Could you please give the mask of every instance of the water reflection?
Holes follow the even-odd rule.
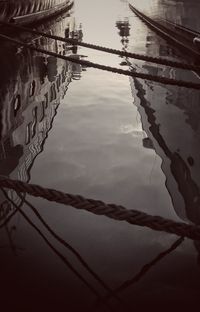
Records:
[[[131,3],[139,10],[151,17],[158,20],[163,19],[167,20],[198,31],[200,30],[200,26],[199,15],[198,13],[200,8],[200,3],[195,0],[179,0],[181,1],[173,0],[147,0],[149,1],[143,0],[130,0],[130,4]]]
[[[195,292],[199,284],[199,277],[193,261],[193,251],[181,248],[173,255],[166,258],[161,265],[156,267],[152,277],[149,269],[156,260],[163,259],[167,251],[156,257],[174,238],[124,224],[98,217],[58,205],[50,204],[45,201],[29,200],[18,195],[3,193],[2,206],[15,211],[4,214],[2,237],[6,226],[9,230],[12,241],[8,248],[14,248],[17,257],[11,257],[5,251],[0,259],[1,277],[3,281],[2,300],[5,305],[13,305],[13,309],[40,311],[67,309],[71,311],[89,311],[98,296],[101,303],[98,309],[102,311],[107,310],[102,299],[110,296],[109,302],[115,311],[131,311],[136,307],[150,306],[149,302],[155,303],[161,297],[164,303],[177,295],[176,303],[180,298],[180,291],[185,292],[193,283],[193,278],[195,274],[195,290],[184,297],[187,302],[197,301],[198,297]],[[109,76],[99,75],[92,70],[88,70],[85,76],[77,84],[73,84],[75,94],[65,97],[70,106],[62,110],[64,116],[61,120],[63,136],[58,130],[51,142],[53,147],[45,156],[40,163],[36,183],[47,184],[51,170],[50,183],[57,188],[69,189],[72,184],[72,191],[87,193],[106,199],[104,195],[109,193],[108,200],[128,203],[131,208],[134,201],[137,205],[137,192],[142,198],[146,189],[143,180],[139,181],[142,190],[138,192],[133,182],[146,171],[140,168],[148,161],[144,158],[135,164],[126,157],[138,159],[147,152],[154,156],[152,149],[158,150],[158,144],[153,135],[141,138],[141,132],[132,122],[134,115],[132,111],[131,96],[124,98],[130,90],[128,82]],[[14,128],[10,127],[6,133],[10,133],[12,146],[20,146],[13,161],[14,165],[9,167],[8,175],[18,178],[19,167],[25,162],[24,150],[29,156],[39,146],[35,153],[35,157],[42,151],[53,122],[60,101],[68,86],[72,79],[80,79],[82,69],[80,67],[35,54],[35,58],[27,52],[18,50],[14,59],[22,57],[26,60],[29,70],[23,65],[19,71],[19,66],[13,62],[7,70],[3,84],[9,86],[9,96],[15,94],[13,122],[19,117],[21,130],[13,137]],[[142,93],[144,98],[144,107],[140,109],[141,115],[149,121],[145,130],[154,123],[147,119],[148,112],[155,120],[155,109],[145,112],[146,107],[151,109],[151,104],[147,102],[145,91],[149,88],[153,91],[154,84],[144,83],[137,87],[132,80],[135,102],[139,107],[142,96],[136,97],[136,93]],[[119,25],[124,49],[132,44],[131,22],[125,20],[125,25]],[[47,121],[43,128],[44,135],[41,139],[41,143],[30,144],[40,133],[38,129],[39,121],[44,114]],[[81,174],[75,179],[76,172],[67,166],[67,159],[73,160],[73,164],[79,174],[83,165],[84,170],[90,168],[88,175],[81,181]],[[25,167],[24,181],[29,181],[31,165],[35,158],[31,158]],[[62,53],[71,47],[56,44],[50,41],[47,49],[62,49]],[[113,296],[118,287],[129,291],[128,295],[123,291],[116,295],[123,300],[124,308]],[[23,91],[30,95],[29,104],[22,109]],[[148,32],[145,36],[146,49],[153,39],[153,34]],[[125,135],[134,130],[134,139],[140,131],[141,140],[135,141],[132,136]],[[142,282],[134,292],[131,286],[145,276]],[[148,209],[153,202],[151,194],[147,192]],[[57,94],[57,77],[61,74],[60,88]],[[19,240],[26,249],[22,257]],[[64,34],[72,36],[72,32],[68,26]],[[22,217],[18,228],[16,212]],[[82,260],[86,265],[84,270],[77,259]],[[76,269],[77,273],[69,269],[69,263]],[[118,134],[118,129],[123,129],[123,137]],[[47,109],[45,107],[47,100],[52,98]],[[31,124],[25,136],[27,122]],[[181,289],[184,278],[187,286]],[[47,161],[54,154],[53,163]],[[105,96],[99,99],[97,93],[101,93]],[[90,144],[93,140],[97,143],[91,148]],[[97,12],[101,19],[100,26],[102,30],[102,16]],[[62,169],[57,172],[57,162]],[[193,165],[193,159],[189,157],[189,163]],[[162,193],[158,208],[163,201]],[[24,143],[26,138],[30,139],[30,143]],[[104,118],[109,123],[107,130]],[[142,153],[137,153],[140,144]],[[55,149],[62,147],[56,155]],[[101,161],[105,153],[106,162]],[[86,267],[94,273],[92,277]],[[116,174],[109,169],[112,165]],[[101,282],[101,286],[97,281],[95,274]],[[120,62],[116,57],[112,62]],[[110,176],[110,180],[106,182],[106,176]],[[125,65],[127,60],[120,59]],[[112,81],[112,87],[109,91],[109,85]],[[136,167],[140,167],[138,176]],[[43,40],[38,37],[38,44]],[[76,133],[82,140],[77,140]],[[55,144],[60,139],[62,144]],[[42,180],[43,171],[46,177]],[[41,105],[44,101],[44,111]],[[61,177],[61,184],[57,176]],[[143,269],[139,269],[148,262]],[[130,308],[125,307],[127,302]],[[131,144],[135,149],[129,148]],[[47,170],[42,171],[46,165]],[[129,179],[123,178],[130,175]],[[130,195],[130,200],[125,201]],[[2,89],[6,93],[6,87]],[[15,229],[11,229],[14,223]],[[48,92],[48,97],[44,95]]]
[[[149,271],[151,269],[160,261],[165,257],[174,251],[178,247],[183,243],[184,239],[182,237],[178,239],[171,245],[171,247],[157,255],[152,261],[144,265],[137,274],[136,274],[131,278],[124,282],[117,288],[111,293],[106,296],[106,300],[109,300],[113,295],[114,294],[121,293],[127,289],[128,288],[139,282]]]
[[[53,125],[54,120],[61,100],[66,94],[68,87],[72,80],[80,79],[82,70],[81,66],[37,53],[33,53],[27,50],[18,48],[6,42],[1,43],[0,60],[1,58],[0,97],[1,101],[0,122],[0,174],[26,182],[30,180],[30,172],[36,157],[43,151],[45,142]],[[81,27],[77,27],[73,17],[65,17],[37,26],[41,32],[47,29],[52,35],[60,35],[67,38],[74,38],[82,40],[82,32]],[[28,41],[32,40],[35,45],[39,46],[62,55],[73,55],[79,58],[76,45],[63,44],[57,41],[38,36],[33,37],[27,34],[22,33],[17,35],[24,40]],[[0,194],[0,220],[4,219],[12,210],[12,205],[5,198],[3,193]],[[9,191],[9,195],[15,203],[19,206],[22,202],[14,191]]]
[[[200,92],[192,90],[187,90],[183,88],[176,88],[169,86],[163,86],[149,82],[140,81],[135,78],[130,80],[133,97],[137,99],[136,103],[142,116],[143,126],[148,136],[144,142],[144,147],[155,149],[157,153],[162,159],[162,168],[166,178],[166,186],[171,196],[175,211],[183,219],[187,218],[194,223],[200,224],[200,211],[199,207],[200,203],[200,182],[199,141],[199,132],[200,124],[199,120],[200,114],[199,104],[200,98]],[[147,29],[146,32],[146,42],[144,48],[146,55],[177,58],[179,53],[162,40]],[[172,68],[145,63],[139,66],[132,61],[132,65],[133,70],[141,70],[153,75],[165,76],[177,79],[186,79],[195,80],[196,78],[194,74]],[[182,14],[177,10],[173,10],[173,6],[164,6],[166,15],[171,12]],[[159,0],[156,7],[154,5],[153,13],[159,11],[162,5]],[[127,47],[123,43],[124,50]],[[124,35],[120,33],[122,39]],[[134,50],[134,42],[132,42],[133,48]]]
[[[189,220],[195,224],[200,224],[200,163],[199,158],[200,150],[199,145],[200,113],[199,105],[200,99],[200,91],[188,90],[181,88],[176,88],[169,86],[163,86],[146,81],[140,81],[137,79],[130,79],[131,90],[142,119],[143,127],[148,137],[143,140],[143,146],[146,148],[153,148],[162,160],[162,169],[166,177],[166,186],[171,198],[175,211],[180,218]],[[179,58],[179,51],[175,49],[157,36],[147,28],[143,47],[146,55],[159,56],[166,58],[170,57],[175,59]],[[144,71],[150,74],[154,75],[170,77],[178,80],[185,79],[196,80],[195,73],[154,65],[150,63],[137,64],[132,60],[127,60],[133,71],[138,70]],[[159,14],[161,7],[164,12],[166,17],[173,13],[183,21],[182,13],[179,4],[175,11],[172,5],[162,7],[163,2],[158,1],[151,14]],[[199,242],[195,242],[194,244],[198,253],[198,264],[199,262]],[[129,48],[122,42],[124,51]],[[181,2],[181,9],[186,3]],[[131,42],[132,46],[134,50],[134,42]],[[119,29],[119,21],[116,24]],[[189,16],[188,21],[193,19]],[[134,29],[132,35],[135,36]],[[120,31],[120,36],[124,38]],[[191,7],[195,10],[196,6]],[[128,29],[131,26],[127,24]]]
[[[110,305],[109,301],[113,298],[116,300],[117,304],[114,309],[118,311],[124,311],[124,308],[129,309],[130,304],[122,300],[118,295],[125,290],[141,280],[149,271],[155,265],[164,258],[178,248],[184,239],[180,238],[173,243],[171,247],[164,251],[160,253],[150,262],[144,265],[136,275],[132,278],[124,282],[120,286],[113,290],[105,283],[102,279],[90,266],[83,258],[77,250],[73,247],[65,240],[58,235],[48,224],[43,218],[38,211],[29,201],[24,198],[24,195],[18,194],[24,204],[25,204],[33,211],[37,218],[47,230],[56,240],[59,243],[75,255],[78,260],[83,266],[100,284],[107,292],[107,296],[103,297],[93,284],[85,278],[83,274],[79,272],[76,268],[68,259],[52,242],[44,233],[45,232],[39,228],[32,220],[24,210],[22,207],[17,206],[14,201],[10,199],[6,191],[3,188],[2,191],[6,199],[15,207],[16,211],[20,213],[27,222],[36,232],[40,237],[60,260],[64,263],[66,267],[70,269],[72,272],[97,298],[95,305],[91,307],[91,311],[96,310],[100,308],[104,310],[104,306],[109,310],[113,311],[113,303]],[[10,216],[4,224],[9,239],[10,247],[12,251],[15,256],[17,255],[17,251],[22,249],[16,246],[12,238],[12,231],[16,230],[16,226],[12,226],[9,230],[7,223],[11,220]],[[23,299],[20,305],[21,309],[26,302],[26,299]],[[14,297],[18,295],[17,290]],[[46,306],[48,306],[48,302],[46,302]],[[76,294],[79,296],[79,293]]]

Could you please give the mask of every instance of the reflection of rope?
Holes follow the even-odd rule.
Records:
[[[144,265],[140,271],[131,279],[130,279],[125,282],[120,286],[114,290],[112,291],[115,295],[116,294],[123,291],[134,284],[140,281],[143,276],[155,265],[160,261],[166,256],[174,251],[179,246],[183,243],[184,239],[185,238],[181,237],[172,244],[170,248],[163,252],[162,252],[157,256],[150,262]],[[112,297],[112,293],[110,294],[109,294],[104,298],[107,300],[111,298]]]
[[[62,261],[83,283],[89,288],[92,293],[96,295],[99,300],[110,310],[111,310],[110,306],[105,302],[106,303],[103,302],[104,300],[90,283],[75,269],[67,259],[67,258],[62,255],[51,243],[45,236],[42,232],[29,218],[23,211],[22,209],[17,206],[11,198],[9,198],[9,197],[5,191],[3,190],[6,197],[15,207],[17,211],[19,211],[25,219],[38,233],[43,239],[46,243],[51,249]]]
[[[75,58],[72,56],[67,56],[56,53],[39,48],[37,48],[31,44],[20,41],[4,35],[0,34],[0,38],[14,43],[20,46],[23,46],[33,51],[35,51],[56,57],[70,62],[79,64],[83,66],[90,67],[110,72],[127,76],[143,79],[145,79],[160,83],[165,84],[188,88],[191,88],[199,90],[200,88],[200,83],[196,83],[187,81],[177,80],[169,78],[142,73],[134,72],[131,71],[99,64],[84,60]]]
[[[188,224],[181,222],[177,222],[158,216],[152,216],[140,211],[134,210],[129,210],[122,206],[113,204],[106,204],[101,201],[90,199],[85,198],[79,195],[75,195],[69,194],[59,191],[52,189],[44,188],[38,185],[30,184],[0,176],[0,187],[3,187],[13,189],[18,192],[25,192],[33,196],[37,197],[41,197],[51,201],[71,206],[75,208],[88,211],[93,213],[97,215],[103,215],[116,220],[129,222],[128,223],[147,227],[157,231],[162,231],[175,234],[179,236],[184,236],[191,239],[196,240],[200,240],[200,226]]]
[[[20,199],[21,197],[22,201],[19,206],[17,206],[18,208],[13,211],[2,223],[1,221],[0,228],[1,229],[8,224],[8,223],[15,215],[18,211],[18,210],[22,205],[23,207],[23,204],[25,200],[25,193],[23,197],[20,193]],[[1,189],[5,195],[5,191],[1,188]],[[6,199],[7,197],[10,202],[10,197],[9,199],[6,195]]]
[[[112,293],[112,291],[110,287],[94,272],[82,257],[73,247],[58,235],[57,235],[45,221],[38,212],[36,208],[27,200],[25,198],[24,202],[35,214],[48,231],[52,234],[52,236],[69,250],[75,255],[80,262],[91,275],[108,291]],[[115,294],[112,295],[119,301],[121,301],[120,297],[119,299]],[[18,196],[21,197],[21,196],[18,192]]]
[[[75,39],[68,38],[64,38],[59,36],[52,35],[38,31],[25,27],[8,23],[4,22],[0,22],[0,24],[16,29],[39,35],[56,40],[58,40],[66,43],[70,43],[74,45],[77,45],[96,50],[108,53],[127,57],[146,61],[151,62],[158,64],[174,67],[184,69],[190,70],[194,70],[196,71],[200,69],[200,67],[197,65],[188,64],[175,61],[171,61],[166,59],[144,55],[133,53],[128,52],[115,49],[108,48],[96,45],[83,42],[79,41]]]

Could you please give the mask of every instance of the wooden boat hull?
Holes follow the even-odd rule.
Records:
[[[66,10],[71,8],[73,5],[73,0],[5,0],[7,1],[0,0],[0,21],[12,22],[19,24],[28,24],[36,22],[50,17],[58,14]]]

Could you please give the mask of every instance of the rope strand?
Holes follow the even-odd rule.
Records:
[[[42,187],[38,185],[30,184],[16,180],[12,180],[8,178],[0,176],[0,187],[3,187],[15,190],[17,192],[25,192],[33,196],[42,198],[62,204],[71,206],[78,209],[85,210],[94,214],[106,216],[112,219],[120,221],[125,221],[131,224],[147,227],[157,231],[163,231],[169,233],[175,234],[179,236],[183,236],[195,240],[200,240],[200,226],[193,225],[181,222],[177,222],[158,216],[153,216],[140,211],[134,210],[129,210],[124,207],[120,205],[111,204],[107,204],[101,201],[92,199],[85,198],[79,195],[74,195],[66,193],[52,189]]]
[[[99,64],[84,60],[76,59],[73,57],[61,55],[54,52],[49,51],[39,48],[34,47],[34,46],[29,44],[9,37],[4,35],[0,34],[0,38],[12,42],[17,45],[26,47],[30,50],[35,51],[59,58],[70,62],[79,64],[83,66],[90,67],[110,72],[127,76],[139,78],[149,80],[160,83],[165,84],[194,89],[199,90],[200,88],[200,83],[189,82],[185,81],[168,78],[141,73],[138,73],[131,71]]]
[[[25,27],[4,22],[0,22],[0,24],[16,29],[16,30],[20,30],[34,34],[44,36],[44,37],[52,39],[62,41],[60,42],[70,43],[74,45],[77,45],[96,50],[108,53],[126,57],[137,59],[154,63],[162,65],[174,67],[187,70],[192,70],[196,71],[200,70],[200,66],[198,65],[184,63],[176,61],[173,61],[166,59],[158,57],[154,57],[135,53],[109,48],[97,45],[79,41],[75,39],[69,38],[64,38],[60,36],[53,35],[41,32],[34,29],[34,30],[27,27]]]

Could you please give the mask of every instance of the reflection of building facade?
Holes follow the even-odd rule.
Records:
[[[200,110],[199,106],[200,98],[200,93],[194,90],[164,85],[136,79],[130,79],[132,92],[135,100],[134,102],[137,106],[141,116],[143,127],[148,137],[143,144],[144,147],[153,148],[162,160],[162,169],[166,177],[166,186],[170,194],[175,211],[183,219],[187,219],[195,223],[200,223],[200,150],[199,146],[200,132]],[[140,71],[155,75],[191,81],[197,79],[193,73],[159,65],[154,65],[150,63],[143,63],[139,62],[136,66],[133,61],[133,71],[137,66],[137,71]],[[162,40],[146,28],[146,44],[144,41],[144,49],[143,53],[150,56],[175,57],[171,48]],[[131,41],[132,46],[135,43]]]
[[[200,170],[199,151],[200,110],[199,108],[200,96],[199,92],[195,90],[154,84],[143,83],[141,87],[145,92],[145,101],[144,105],[149,105],[152,109],[152,118],[148,119],[148,135],[151,131],[151,138],[155,144],[156,151],[161,157],[163,161],[162,168],[166,176],[166,185],[172,199],[173,204],[177,214],[182,218],[187,218],[195,223],[200,223]],[[142,67],[150,74],[168,77],[180,80],[195,80],[193,73],[188,72],[161,66],[147,64]],[[155,55],[164,57],[173,56],[173,50],[165,45],[156,37],[151,44],[147,45],[146,55]],[[157,129],[154,133],[153,130],[157,125]]]
[[[5,74],[1,76],[1,85],[0,93],[1,105],[1,118],[0,165],[0,174],[9,177],[27,182],[30,178],[30,170],[33,164],[35,158],[42,150],[49,131],[52,127],[53,120],[56,114],[60,101],[64,96],[67,90],[69,83],[74,79],[80,79],[81,66],[52,57],[46,56],[28,51],[18,51],[14,46],[7,50],[6,45],[1,50],[2,57],[1,72]],[[65,37],[76,37],[82,36],[81,30],[76,30],[76,26],[73,18],[68,17],[55,22],[51,25],[50,32]],[[35,39],[35,44],[51,51],[55,51],[60,54],[70,55],[75,47],[49,39],[40,37]],[[10,210],[10,206],[0,193],[1,202],[0,218],[6,214]],[[20,199],[14,192],[9,191],[10,197],[18,204],[20,204]],[[50,25],[47,24],[40,27],[47,27]]]

